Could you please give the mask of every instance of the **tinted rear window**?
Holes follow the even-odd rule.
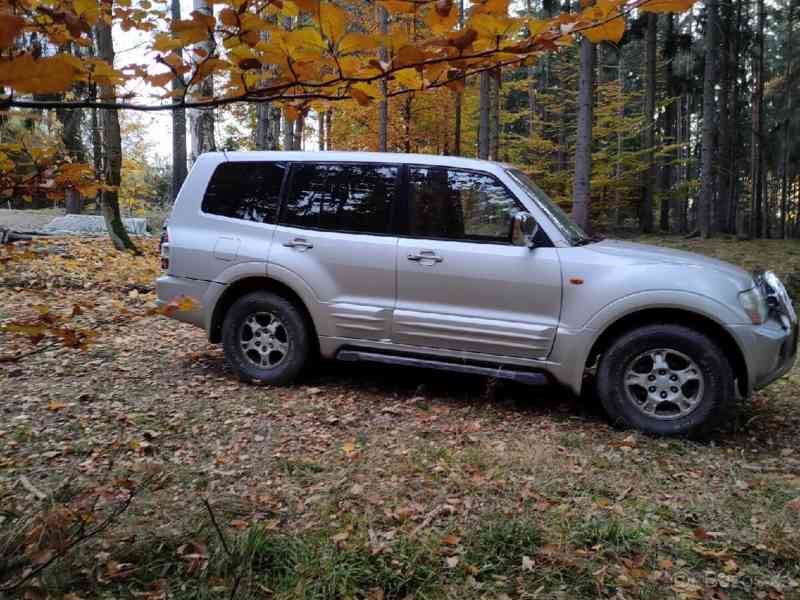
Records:
[[[282,224],[300,227],[361,233],[388,233],[390,214],[398,170],[397,166],[346,164],[295,164],[291,179],[291,189],[286,200],[281,219]]]
[[[239,219],[264,223],[276,223],[279,204],[280,192],[286,166],[278,163],[233,162],[220,164],[213,173],[202,202],[202,211],[206,213]]]

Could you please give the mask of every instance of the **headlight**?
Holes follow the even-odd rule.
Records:
[[[750,318],[753,324],[759,325],[765,322],[768,316],[768,308],[766,300],[759,287],[755,287],[751,289],[740,293],[739,298],[741,305]]]

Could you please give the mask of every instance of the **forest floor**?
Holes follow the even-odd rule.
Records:
[[[705,443],[653,438],[610,428],[591,399],[578,399],[557,388],[533,388],[474,377],[408,369],[325,363],[295,387],[279,389],[242,384],[232,375],[219,347],[208,344],[202,331],[147,312],[158,267],[156,241],[148,240],[143,258],[112,253],[102,240],[51,240],[33,245],[33,253],[0,264],[0,321],[64,317],[69,325],[95,329],[94,343],[85,351],[0,333],[0,358],[39,349],[37,353],[0,366],[0,588],[30,597],[262,598],[800,598],[800,368],[743,403],[734,420]],[[651,237],[646,241],[711,254],[746,266],[771,265],[783,274],[800,273],[800,243],[775,241],[691,240]]]

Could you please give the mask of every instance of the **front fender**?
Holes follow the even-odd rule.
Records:
[[[643,310],[662,309],[679,310],[709,319],[727,331],[736,342],[740,353],[747,356],[739,335],[728,324],[740,322],[740,316],[737,312],[716,299],[701,294],[683,291],[669,290],[649,290],[629,294],[608,303],[588,319],[584,326],[577,328],[559,327],[550,360],[553,364],[551,370],[555,378],[574,392],[580,394],[586,363],[595,344],[605,331],[620,320]]]

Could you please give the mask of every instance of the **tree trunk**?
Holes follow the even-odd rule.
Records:
[[[786,28],[786,61],[784,77],[784,108],[781,168],[781,204],[780,235],[781,239],[787,239],[788,184],[789,156],[790,155],[789,140],[790,125],[792,110],[793,91],[790,85],[793,61],[793,46],[794,0],[789,0]]]
[[[326,124],[325,128],[327,137],[326,144],[326,150],[334,150],[333,141],[334,139],[332,127],[332,117],[333,111],[329,108],[325,113],[325,118]]]
[[[491,113],[490,130],[490,160],[500,160],[500,124],[501,102],[501,79],[502,75],[500,69],[492,69],[490,77]]]
[[[379,129],[378,152],[387,152],[388,136],[388,100],[387,96],[388,90],[387,79],[385,77],[380,80],[381,99],[378,107]],[[388,13],[384,7],[376,4],[377,16],[379,31],[384,35],[388,35],[389,25]],[[382,63],[388,63],[389,59],[388,49],[385,45],[381,45],[379,52],[379,58]]]
[[[717,37],[719,26],[718,0],[708,0],[707,5],[708,19],[705,35],[705,60],[703,98],[702,144],[701,188],[697,214],[699,231],[702,238],[708,238],[712,233],[711,213],[714,200],[714,163],[716,151],[715,142],[715,111],[716,107],[715,90],[717,79],[717,62],[718,58]]]
[[[62,126],[62,139],[67,156],[75,163],[80,163],[85,161],[85,151],[81,136],[81,129],[83,118],[83,109],[56,109],[56,115]],[[80,214],[82,211],[83,200],[80,194],[77,190],[70,188],[65,191],[65,209],[67,214]]]
[[[614,190],[615,201],[614,210],[614,217],[613,221],[616,228],[621,228],[623,221],[622,202],[621,195],[622,161],[623,143],[622,128],[617,130],[617,152],[615,164],[615,177],[617,183]],[[624,120],[625,114],[624,78],[623,75],[623,56],[622,49],[618,47],[616,52],[617,58],[617,72],[620,99],[620,103],[618,111],[618,116],[621,122]]]
[[[676,52],[674,20],[674,15],[667,13],[665,17],[666,27],[664,37],[664,47],[663,51],[665,63],[664,72],[666,91],[669,102],[664,115],[664,140],[666,144],[675,145],[677,141],[677,128],[679,96],[673,64]],[[660,227],[662,231],[674,231],[678,220],[679,205],[677,196],[673,190],[673,184],[675,177],[675,165],[678,161],[678,151],[674,149],[669,152],[662,167],[661,202],[661,218]]]
[[[294,125],[290,118],[285,108],[283,111],[282,130],[282,149],[285,151],[290,151],[294,149]]]
[[[120,125],[117,110],[103,109],[101,116],[104,146],[106,153],[104,183],[114,188],[102,191],[101,200],[101,206],[107,230],[114,247],[118,250],[129,250],[139,254],[139,251],[128,235],[121,218],[118,197],[118,190],[121,180],[122,154]],[[99,57],[112,66],[114,63],[114,51],[111,27],[101,17],[96,26],[96,34]],[[100,99],[112,102],[117,98],[113,85],[100,85]]]
[[[184,109],[173,109],[172,114],[172,175],[171,188],[173,201],[175,200],[187,175],[187,171],[186,116]],[[181,18],[180,0],[171,0],[171,17],[173,23],[177,23]],[[184,86],[184,79],[180,76],[172,81],[172,88],[174,92],[183,94]],[[175,53],[178,59],[182,61],[182,52],[179,48]]]
[[[764,66],[764,40],[765,14],[764,0],[758,0],[757,4],[758,18],[758,25],[754,47],[755,51],[753,71],[754,82],[751,101],[752,111],[751,169],[751,205],[750,228],[751,237],[758,237],[762,235],[763,174],[762,170],[763,116]]]
[[[454,132],[453,155],[457,156],[461,156],[462,132],[462,115],[463,93],[460,91],[455,92],[454,107]],[[464,21],[464,0],[459,0],[459,30],[463,29]]]
[[[404,134],[404,153],[411,153],[412,149],[411,133],[412,121],[412,112],[413,94],[407,94],[403,102],[403,112]]]
[[[589,208],[591,196],[590,184],[592,168],[592,143],[594,80],[595,71],[596,51],[595,45],[586,37],[582,37],[580,44],[580,65],[578,103],[578,117],[575,160],[575,172],[573,186],[573,199],[572,216],[578,225],[587,230],[589,229]]]
[[[719,122],[719,135],[718,186],[718,197],[716,205],[716,230],[725,233],[730,232],[730,181],[731,147],[732,143],[731,128],[730,100],[731,92],[731,57],[729,53],[729,41],[731,33],[733,9],[729,4],[725,4],[724,20],[720,15],[723,37],[720,46],[721,53],[719,62],[720,67]]]
[[[278,134],[275,130],[280,128],[280,110],[277,109],[268,102],[258,103],[256,110],[256,123],[254,145],[256,150],[269,151],[278,149]],[[279,123],[274,123],[276,119]]]
[[[317,118],[318,118],[318,151],[325,151],[325,115],[324,111],[319,110]]]
[[[479,116],[478,139],[478,158],[485,160],[489,158],[490,150],[490,75],[488,71],[482,71],[479,76],[479,81],[480,85],[479,92]]]
[[[645,75],[644,137],[644,147],[647,152],[647,169],[645,173],[642,203],[640,207],[640,228],[642,232],[649,233],[653,231],[653,211],[656,168],[655,159],[655,108],[656,86],[656,55],[657,13],[647,13],[647,21],[645,45],[646,46]]]
[[[302,113],[294,122],[294,130],[292,144],[292,150],[299,151],[303,151],[303,137],[305,126],[305,117]]]
[[[206,109],[191,109],[190,114],[190,119],[192,139],[192,162],[196,161],[202,153],[216,151],[215,136],[215,120],[213,108]],[[214,85],[212,76],[207,76],[198,86],[198,96],[209,98],[214,97]],[[194,10],[209,15],[213,14],[207,0],[193,0]],[[213,53],[215,42],[211,38],[199,44],[199,48],[205,51],[207,57]]]

